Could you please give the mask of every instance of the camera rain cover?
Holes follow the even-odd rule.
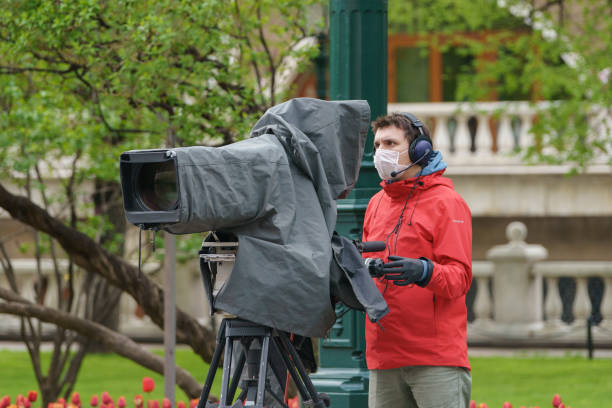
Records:
[[[214,299],[213,307],[257,323],[306,336],[323,337],[335,320],[334,307],[330,299],[330,270],[334,261],[331,241],[336,222],[336,200],[345,197],[352,189],[357,179],[370,119],[370,109],[366,101],[325,101],[307,98],[297,98],[270,108],[253,127],[249,139],[218,148],[206,147],[174,148],[178,189],[178,223],[163,226],[166,231],[178,234],[209,231],[221,231],[236,235],[239,245],[232,273]],[[377,290],[370,278],[371,287],[364,290]]]

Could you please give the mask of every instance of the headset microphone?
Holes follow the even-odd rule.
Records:
[[[403,169],[398,171],[394,171],[390,174],[393,178],[402,173],[406,171],[412,167],[417,164],[426,157],[427,157],[430,152],[430,149],[426,149],[425,153],[417,160],[416,161],[405,168]]]

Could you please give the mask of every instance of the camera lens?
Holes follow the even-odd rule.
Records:
[[[178,195],[176,179],[176,171],[174,161],[170,161],[155,163],[148,163],[143,165],[140,170],[137,182],[137,188],[138,194],[145,206],[149,209],[155,211],[168,211],[176,208],[178,201]]]

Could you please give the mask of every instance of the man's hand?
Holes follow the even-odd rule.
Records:
[[[388,259],[391,262],[385,263],[383,267],[385,278],[392,281],[396,286],[405,286],[414,283],[423,287],[428,284],[433,272],[433,264],[429,259],[425,258],[415,259],[396,256],[389,256]]]

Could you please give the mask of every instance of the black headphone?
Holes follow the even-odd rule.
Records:
[[[420,134],[409,144],[409,157],[412,163],[422,162],[421,167],[425,167],[428,163],[431,157],[433,150],[433,146],[430,137],[426,135],[423,129],[424,125],[417,117],[410,113],[404,112],[399,113],[407,118],[408,118],[412,126],[418,130]]]

